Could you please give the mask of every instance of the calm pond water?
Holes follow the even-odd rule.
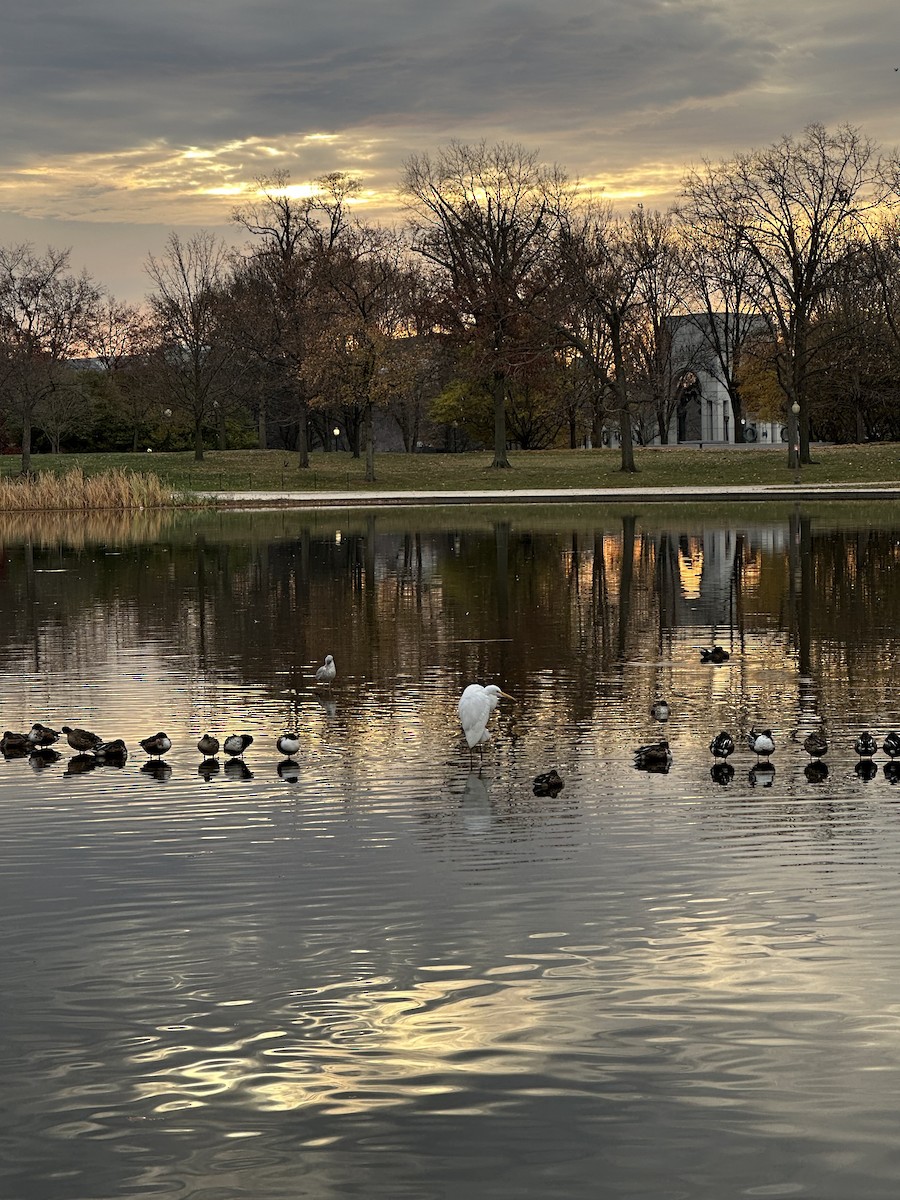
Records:
[[[900,512],[870,505],[844,508],[550,509],[149,515],[136,522],[0,521],[0,691],[5,729],[68,723],[126,740],[132,752],[123,768],[82,761],[66,748],[56,763],[0,757],[1,1197],[40,1200],[537,1197],[894,1199],[900,1176],[900,812],[898,779],[880,750],[871,771],[859,767],[852,740],[867,727],[879,737],[900,725]],[[469,681],[498,682],[518,703],[502,702],[482,768],[472,767],[456,721],[456,699]],[[245,761],[203,765],[195,743],[203,732],[253,734]],[[633,747],[666,736],[674,759],[667,774],[635,770]],[[760,769],[742,737],[754,723],[774,730],[773,770]],[[725,727],[739,740],[731,774],[712,771],[709,739]],[[136,742],[162,728],[174,741],[163,765],[150,765]],[[274,737],[296,723],[303,741],[297,768],[285,767]],[[812,766],[800,743],[812,728],[828,736],[827,772]],[[535,796],[531,780],[554,766],[566,782],[557,796]],[[312,673],[329,651],[339,667],[333,689],[316,691]],[[701,666],[699,648],[717,643],[731,653],[723,666]],[[672,705],[665,726],[649,715],[657,695]]]

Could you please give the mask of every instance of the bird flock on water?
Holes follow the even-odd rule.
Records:
[[[471,684],[465,688],[459,701],[458,714],[472,760],[477,749],[480,757],[491,737],[487,725],[501,699],[514,700],[497,685]],[[853,742],[858,758],[856,773],[863,779],[872,779],[878,770],[873,761],[880,748],[889,759],[884,771],[892,782],[900,782],[900,734],[895,730],[886,734],[880,744],[872,732],[864,731]],[[759,729],[753,727],[746,734],[746,746],[757,758],[750,772],[750,784],[770,785],[775,772],[770,760],[777,746],[771,728]],[[721,730],[710,741],[709,750],[714,759],[710,774],[717,783],[727,783],[734,775],[734,767],[727,761],[736,751],[737,742],[729,730]],[[634,749],[634,766],[641,771],[667,773],[673,761],[668,741],[664,739],[640,745]],[[828,751],[828,743],[822,731],[814,730],[803,739],[802,745],[810,759],[804,773],[811,782],[824,781],[829,771],[823,760]],[[554,768],[534,779],[534,792],[539,795],[556,794],[564,783]],[[723,646],[699,647],[701,663],[720,665],[731,659],[729,653]],[[658,697],[651,706],[650,715],[654,720],[664,723],[670,718],[671,706],[667,700]]]
[[[49,765],[60,760],[63,754],[55,748],[63,736],[69,747],[76,752],[69,764],[70,774],[88,770],[100,764],[124,766],[129,756],[129,749],[123,737],[106,740],[89,730],[62,724],[58,730],[36,721],[27,733],[5,730],[0,739],[0,753],[7,759],[28,756],[36,766]],[[198,769],[208,780],[219,767],[218,756],[221,750],[230,761],[241,766],[246,751],[254,742],[253,734],[245,732],[231,734],[221,739],[206,731],[197,742],[197,750],[204,757]],[[146,765],[152,774],[162,775],[163,760],[173,745],[171,738],[162,730],[139,740],[139,745],[149,758]],[[284,732],[275,739],[276,748],[285,758],[279,766],[279,773],[289,778],[301,745],[299,733],[295,730]],[[333,656],[329,654],[315,673],[316,686],[330,688],[337,674]]]

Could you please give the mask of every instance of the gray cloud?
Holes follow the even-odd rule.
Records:
[[[879,140],[892,139],[900,78],[893,70],[896,21],[893,0],[862,0],[852,11],[836,0],[760,0],[751,7],[743,0],[557,0],[553,6],[528,0],[334,0],[325,4],[282,0],[156,0],[153,6],[94,0],[64,7],[55,0],[33,0],[6,13],[0,48],[0,241],[8,239],[3,212],[21,219],[226,225],[230,191],[277,166],[287,166],[298,182],[332,168],[355,171],[382,197],[393,189],[409,152],[435,148],[450,138],[522,141],[581,176],[665,194],[681,166],[798,131],[811,120],[857,123]]]

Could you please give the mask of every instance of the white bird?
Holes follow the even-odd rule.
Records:
[[[458,709],[459,718],[470,752],[477,746],[482,754],[484,746],[492,737],[486,728],[491,715],[502,698],[514,701],[513,697],[502,691],[498,685],[493,684],[485,686],[478,684],[470,684],[465,688],[460,699]]]
[[[316,673],[316,684],[322,686],[330,686],[336,676],[336,669],[332,655],[328,654],[325,659],[323,666],[319,667]]]

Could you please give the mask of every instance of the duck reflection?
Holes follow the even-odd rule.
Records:
[[[748,774],[748,780],[751,787],[771,788],[775,778],[775,767],[770,761],[762,761],[753,765]]]
[[[61,753],[49,747],[39,747],[33,750],[29,758],[29,763],[34,770],[40,770],[61,760],[62,756]]]
[[[141,765],[140,770],[143,774],[148,775],[160,782],[165,782],[172,776],[172,768],[170,764],[161,759],[151,759]]]
[[[253,779],[253,773],[242,758],[234,758],[225,763],[224,768],[224,774],[227,779],[231,781],[241,781]]]
[[[878,766],[869,758],[859,760],[855,765],[854,770],[856,775],[865,782],[873,780],[878,775]]]
[[[78,754],[70,758],[64,774],[70,776],[86,773],[96,768],[98,764],[96,757],[92,754]]]
[[[885,763],[883,767],[883,772],[886,779],[892,784],[900,783],[900,761],[892,760]]]
[[[215,774],[221,770],[221,765],[218,759],[214,757],[207,757],[201,761],[197,768],[198,774],[202,776],[208,783]]]
[[[721,786],[727,786],[733,780],[735,773],[735,768],[729,763],[725,761],[721,761],[714,764],[710,769],[710,778],[717,784]]]
[[[300,766],[295,759],[287,758],[277,764],[277,773],[279,777],[286,782],[294,784],[299,781],[300,773]]]
[[[829,772],[827,764],[823,761],[819,759],[815,759],[807,764],[804,769],[804,774],[807,780],[811,783],[817,784],[822,783],[827,779]]]

